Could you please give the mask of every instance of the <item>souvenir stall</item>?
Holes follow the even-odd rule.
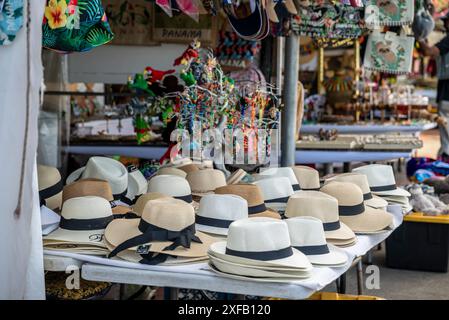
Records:
[[[363,295],[364,286],[362,258],[391,236],[414,206],[408,199],[416,190],[399,186],[392,165],[368,163],[407,157],[423,144],[415,134],[438,119],[426,109],[429,101],[415,93],[414,89],[391,79],[411,72],[414,38],[401,27],[411,25],[414,16],[413,1],[400,1],[393,14],[373,1],[324,1],[320,5],[304,1],[252,1],[244,3],[204,1],[46,0],[37,15],[45,17],[35,39],[42,39],[48,88],[42,98],[45,115],[39,124],[40,135],[37,167],[33,172],[32,152],[23,156],[20,193],[38,208],[39,197],[42,244],[32,250],[32,257],[43,255],[47,299],[101,299],[113,294],[119,283],[119,299],[123,299],[128,284],[140,287],[131,297],[142,294],[147,287],[169,299],[191,299],[199,295],[214,299],[255,297],[266,298],[308,299],[335,282],[337,293],[345,294],[345,274],[357,269],[357,295]],[[317,51],[315,85],[308,85],[302,77],[300,53]],[[345,167],[344,173],[320,172],[315,164],[366,162],[355,168]],[[325,61],[327,47],[354,55]],[[68,288],[66,272],[80,275],[80,288]],[[374,132],[383,127],[381,134],[360,136],[357,126]],[[284,51],[273,47],[275,37],[285,37]],[[27,114],[26,121],[37,131],[37,114]],[[47,150],[56,143],[58,156],[53,160]],[[34,134],[22,139],[35,150]],[[31,101],[38,105],[37,78]],[[428,123],[413,121],[429,115]],[[57,141],[48,131],[58,129]],[[32,194],[32,183],[37,184],[38,194]],[[326,119],[338,129],[322,125]],[[386,134],[400,127],[402,134]],[[301,45],[304,36],[311,38],[307,45]],[[277,76],[279,88],[271,84]],[[310,122],[319,129],[313,132]]]

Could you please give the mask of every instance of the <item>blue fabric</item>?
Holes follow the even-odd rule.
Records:
[[[24,7],[23,0],[4,0],[3,8],[0,12],[0,45],[10,45],[15,38],[17,33],[23,25],[23,5]]]

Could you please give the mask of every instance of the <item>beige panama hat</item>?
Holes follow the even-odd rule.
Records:
[[[171,167],[163,167],[159,169],[156,174],[159,175],[172,175],[179,176],[183,178],[186,178],[187,174],[186,172],[177,168]]]
[[[177,256],[189,258],[197,258],[207,256],[207,249],[216,239],[195,230],[195,214],[192,206],[181,200],[164,198],[148,201],[140,219],[116,219],[107,226],[105,233],[105,239],[113,248],[110,257],[113,257],[126,250],[139,254],[146,264],[153,264],[164,262],[167,256]],[[161,253],[165,255],[152,256],[152,253]]]
[[[254,182],[255,185],[259,186],[262,192],[264,199],[265,204],[267,207],[275,210],[282,214],[285,212],[286,207],[289,197],[293,195],[294,191],[292,187],[288,178],[284,177],[277,177],[259,180]]]
[[[305,272],[311,271],[312,266],[306,256],[296,249],[292,248],[287,224],[281,220],[259,217],[260,218],[244,219],[238,220],[232,223],[229,228],[227,241],[217,242],[211,245],[209,249],[209,254],[231,263],[249,266],[277,266],[300,270]],[[261,234],[265,240],[267,241],[261,241]]]
[[[112,190],[115,200],[119,200],[126,195],[128,186],[128,172],[125,166],[120,162],[111,158],[94,156],[90,158],[85,166],[78,169],[70,174],[66,181],[69,184],[81,179],[94,178],[108,181]]]
[[[276,219],[280,219],[279,213],[272,209],[266,207],[264,201],[263,194],[259,186],[252,184],[236,184],[232,185],[225,186],[215,189],[215,194],[232,194],[237,195],[241,197],[247,201],[248,205],[248,214],[250,218],[257,217],[267,217]]]
[[[60,210],[62,203],[62,194],[63,184],[62,180],[61,175],[58,169],[53,167],[47,166],[39,165],[37,166],[38,182],[40,204],[46,206],[50,209],[55,210]]]
[[[397,187],[394,174],[393,169],[390,165],[376,164],[370,164],[353,169],[352,172],[366,175],[368,180],[369,185],[372,193],[381,196],[404,196],[409,197],[410,193],[403,189]]]
[[[365,206],[362,191],[355,183],[332,181],[322,187],[321,191],[335,197],[338,201],[339,215],[341,220],[347,225],[356,233],[373,233],[385,231],[393,223],[393,216],[386,211]]]
[[[285,215],[287,218],[291,218],[305,216],[309,216],[317,218],[322,221],[326,239],[330,241],[335,239],[347,243],[351,243],[355,241],[355,234],[347,225],[340,220],[338,209],[338,203],[337,199],[322,192],[316,191],[301,191],[290,197],[286,207]]]
[[[211,195],[206,195],[201,198],[198,212],[196,214],[196,229],[209,234],[227,235],[229,226],[233,221],[248,218],[248,204],[246,200],[239,196],[231,194],[209,194]]]
[[[258,174],[254,174],[253,177],[257,180],[266,179],[264,178],[273,177],[286,177],[290,180],[292,187],[294,191],[299,191],[300,187],[298,181],[292,168],[288,167],[275,167],[273,168],[261,168],[261,172]]]
[[[342,266],[348,262],[348,256],[342,250],[337,248],[332,245],[328,244],[326,240],[322,221],[313,217],[297,217],[284,220],[288,226],[291,243],[292,247],[297,249],[306,255],[312,264],[320,266],[324,265],[337,267]]]
[[[142,216],[145,207],[148,202],[152,200],[155,200],[163,198],[173,199],[175,199],[170,196],[157,192],[150,192],[144,194],[138,198],[136,202],[132,207],[132,211],[138,215],[138,216]]]
[[[191,163],[180,167],[178,169],[186,173],[186,175],[192,172],[198,171],[200,170],[198,166],[195,164]]]
[[[201,196],[213,193],[215,189],[226,185],[226,178],[223,172],[219,170],[213,169],[204,169],[202,170],[194,171],[187,174],[186,180],[187,180],[190,186],[193,195]]]
[[[98,248],[107,248],[103,241],[104,231],[107,225],[114,219],[110,204],[105,198],[94,196],[86,196],[84,197],[71,198],[64,202],[61,212],[61,219],[59,228],[52,232],[47,236],[43,237],[44,247],[48,244],[63,243],[77,245],[81,247],[86,246]]]
[[[356,184],[362,191],[365,204],[369,206],[374,208],[385,209],[389,203],[382,198],[372,194],[370,189],[366,175],[358,173],[345,173],[343,174],[337,175],[331,178],[326,180],[325,183],[333,181],[348,182]]]
[[[319,172],[315,169],[308,166],[294,166],[292,168],[298,182],[301,190],[308,191],[319,191],[320,187],[320,183]]]

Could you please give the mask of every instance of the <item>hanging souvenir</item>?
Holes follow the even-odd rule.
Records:
[[[363,24],[363,8],[350,6],[340,3],[333,3],[330,1],[324,1],[311,5],[305,5],[301,0],[298,15],[294,16],[291,21],[291,27],[293,32],[298,35],[307,36],[314,38],[359,38],[365,31]]]
[[[198,23],[199,21],[199,8],[197,3],[196,0],[176,0],[177,7],[185,14],[192,18],[194,20]]]
[[[238,37],[237,33],[230,31],[221,31],[219,34],[218,46],[215,50],[215,54],[219,61],[222,66],[227,66],[241,68],[245,68],[249,62],[253,61],[254,57],[259,51],[261,46],[259,42],[255,41],[245,40]]]
[[[405,36],[399,36],[391,32],[383,33],[375,32],[369,36],[365,53],[364,64],[364,68],[371,70],[387,73],[398,74],[410,73],[412,66],[412,59],[414,43],[415,41],[413,37]]]
[[[0,0],[0,45],[10,45],[15,38],[17,33],[21,28],[23,24],[23,0]]]
[[[110,28],[101,0],[48,0],[45,12],[43,27],[43,46],[47,48],[60,52],[68,53],[73,52],[82,52],[87,51],[110,42],[113,38],[113,34]]]
[[[172,11],[171,2],[170,0],[156,0],[155,3],[170,17],[174,16],[173,15]]]
[[[368,27],[383,26],[390,26],[409,25],[413,22],[414,14],[414,7],[415,5],[414,0],[367,0],[365,8],[365,20]]]
[[[433,19],[432,15],[429,10],[428,0],[416,0],[416,12],[412,26],[412,28],[414,35],[417,40],[422,40],[426,39],[435,28],[435,22]]]

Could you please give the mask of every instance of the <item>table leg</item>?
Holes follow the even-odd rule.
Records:
[[[337,293],[345,294],[346,292],[346,273],[345,273],[341,275],[339,281],[340,283],[339,285],[340,289],[339,287],[339,292]]]
[[[366,264],[371,265],[373,264],[372,259],[373,261],[372,256],[372,252],[370,249],[366,255],[367,259],[366,260]]]
[[[332,174],[333,174],[333,163],[325,163],[324,165],[324,169],[325,175]]]
[[[362,295],[363,293],[363,269],[362,260],[360,259],[357,264],[357,279],[358,295]]]
[[[343,172],[346,173],[351,171],[351,163],[349,162],[344,162],[343,167]]]
[[[125,298],[125,284],[120,284],[119,287],[119,300],[124,300]]]
[[[170,292],[169,296],[170,300],[178,300],[179,289],[177,288],[169,288]]]

